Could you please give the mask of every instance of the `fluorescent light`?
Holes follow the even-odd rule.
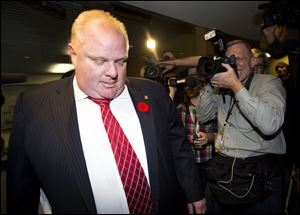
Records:
[[[49,66],[48,71],[50,73],[64,73],[74,69],[74,65],[69,63],[55,63],[57,64],[53,64]]]

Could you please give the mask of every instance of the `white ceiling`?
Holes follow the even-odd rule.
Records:
[[[210,28],[217,28],[225,33],[251,40],[259,41],[261,33],[260,25],[263,11],[258,9],[258,5],[269,2],[267,1],[120,1],[123,3],[127,4],[153,12],[174,18],[199,26]]]

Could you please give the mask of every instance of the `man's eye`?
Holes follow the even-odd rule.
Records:
[[[116,62],[118,65],[122,66],[127,63],[127,59],[123,59],[125,60],[120,60]]]
[[[101,65],[105,63],[106,61],[102,59],[96,59],[94,60],[96,64]]]
[[[90,59],[98,65],[101,65],[105,63],[107,61],[105,59],[99,58],[92,58]]]

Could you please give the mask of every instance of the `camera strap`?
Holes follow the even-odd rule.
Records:
[[[244,86],[248,91],[250,87],[250,85],[254,76],[254,72],[252,72],[248,77],[248,78]]]
[[[230,107],[227,113],[226,119],[224,123],[224,127],[227,121],[228,121],[229,117],[231,114],[233,107],[236,102],[235,98],[234,97],[233,93],[231,93]],[[248,77],[248,78],[244,86],[247,90],[249,90],[252,80],[254,76],[254,72],[252,72]],[[233,99],[233,104],[232,102]]]
[[[232,112],[232,110],[236,102],[236,100],[232,92],[231,93],[231,97],[230,102],[229,109],[222,128],[221,127],[220,133],[222,138],[221,139],[221,146],[223,145],[224,139],[223,140],[224,136],[224,131],[227,124],[229,118]],[[249,90],[252,80],[254,76],[254,72],[252,72],[248,77],[248,78],[244,86],[247,90]]]

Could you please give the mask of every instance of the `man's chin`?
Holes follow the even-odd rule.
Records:
[[[107,88],[104,90],[103,91],[103,92],[102,96],[106,98],[107,99],[113,99],[117,97],[123,92],[124,88],[124,87],[119,89],[113,88]]]

